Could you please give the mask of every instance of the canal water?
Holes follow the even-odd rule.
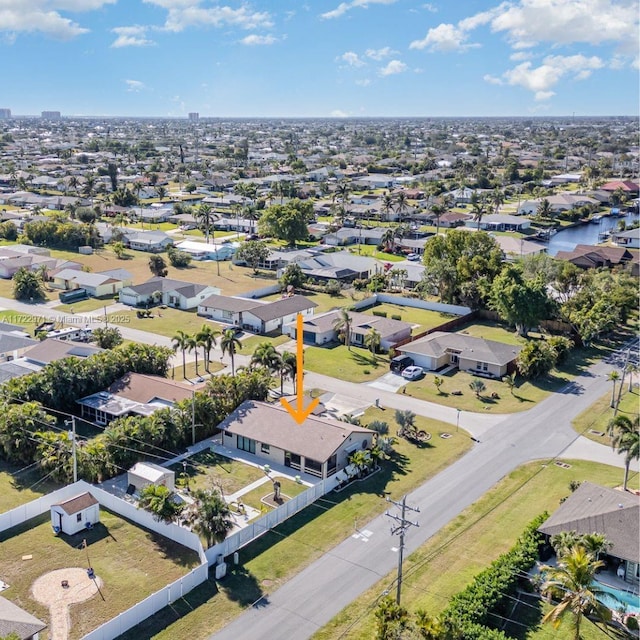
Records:
[[[552,256],[556,255],[558,251],[572,251],[579,244],[585,244],[594,245],[598,244],[598,238],[600,233],[611,230],[617,230],[618,221],[623,220],[628,224],[638,220],[638,214],[633,213],[625,216],[615,217],[608,216],[604,217],[597,223],[591,223],[583,224],[560,231],[551,237],[548,246],[548,254]]]

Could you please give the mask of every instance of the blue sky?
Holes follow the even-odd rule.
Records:
[[[0,0],[0,107],[10,108],[15,115],[38,114],[43,110],[59,110],[65,115],[185,116],[191,110],[210,117],[365,117],[390,116],[629,115],[638,114],[638,0],[515,0],[500,3],[487,0],[435,0],[429,3],[409,0],[258,0],[246,2],[205,0]]]

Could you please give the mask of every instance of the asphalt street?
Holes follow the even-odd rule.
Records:
[[[571,420],[611,388],[606,376],[612,368],[612,362],[599,362],[564,388],[527,412],[503,417],[484,429],[482,435],[469,453],[413,492],[408,498],[409,504],[420,509],[417,519],[420,528],[411,528],[407,538],[407,553],[412,552],[479,498],[502,478],[522,464],[530,461],[541,460],[541,465],[556,457],[565,457],[569,454],[587,457],[592,452],[596,459],[621,466],[621,458],[604,446],[593,443],[586,445],[571,427]],[[368,523],[271,594],[267,595],[213,637],[217,640],[305,640],[332,619],[344,607],[397,566],[396,540],[389,534],[389,519],[382,515]],[[343,393],[347,393],[343,383],[339,383]],[[406,398],[401,397],[405,408]]]

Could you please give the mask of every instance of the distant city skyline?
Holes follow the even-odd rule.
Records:
[[[63,116],[188,118],[189,113],[199,113],[199,118],[464,117],[637,115],[639,100],[638,56],[639,0],[515,0],[508,2],[481,0],[419,2],[411,0],[320,0],[304,3],[292,0],[215,3],[207,0],[69,0],[4,0],[0,18],[0,44],[3,66],[0,108],[10,109],[13,116],[39,116],[44,111],[60,111]]]

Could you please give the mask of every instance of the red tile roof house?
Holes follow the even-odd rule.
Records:
[[[311,415],[299,426],[282,406],[254,401],[245,401],[218,426],[222,432],[222,444],[226,447],[246,452],[267,463],[274,463],[290,468],[294,472],[306,473],[323,479],[332,476],[349,464],[349,456],[356,451],[371,448],[375,436],[374,432],[363,427]]]

